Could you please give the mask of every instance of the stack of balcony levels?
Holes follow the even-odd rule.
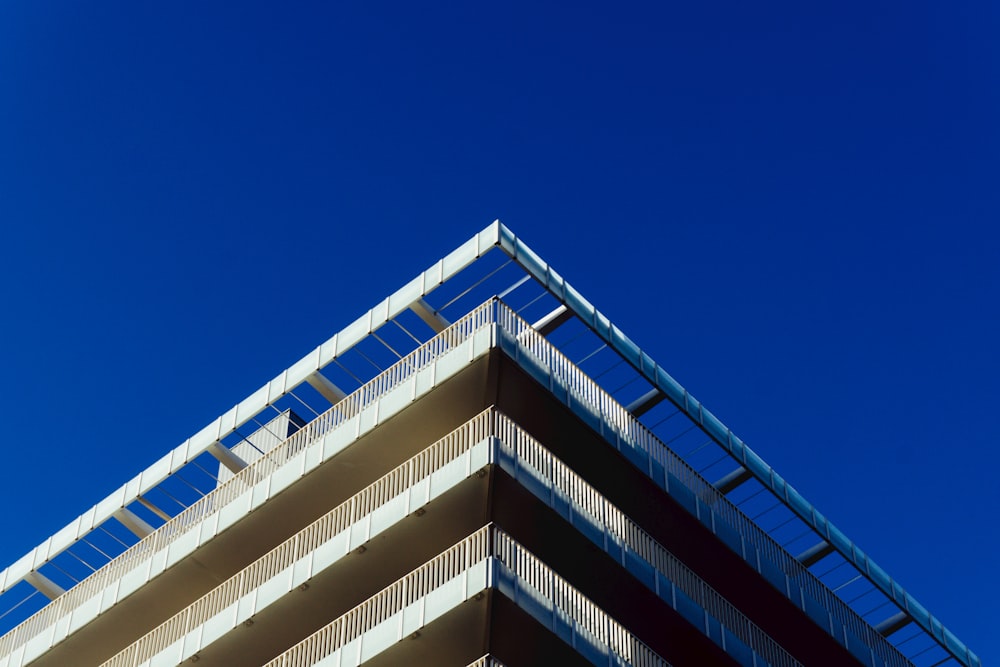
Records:
[[[972,652],[665,371],[499,222],[495,222],[0,573],[0,667],[87,665],[118,667],[180,665],[355,666],[686,665],[928,667],[982,667]]]

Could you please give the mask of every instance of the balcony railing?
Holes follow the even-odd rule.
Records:
[[[286,575],[291,568],[323,547],[339,544],[334,550],[338,559],[391,525],[393,519],[400,519],[451,487],[445,483],[432,490],[432,480],[457,462],[462,464],[460,473],[451,476],[453,482],[465,479],[490,460],[485,449],[492,421],[490,412],[485,411],[355,494],[256,561],[103,663],[101,667],[127,667],[141,664],[167,650],[190,633],[249,596],[276,577]],[[315,574],[321,563],[333,564],[333,555],[311,561],[309,568],[301,570],[303,581]],[[476,445],[481,445],[482,455],[474,466],[470,457]],[[244,619],[233,614],[226,628],[237,626]],[[190,656],[178,655],[176,659],[181,662]],[[295,581],[287,586],[293,588],[301,582]],[[385,509],[395,510],[390,517]]]
[[[419,603],[434,590],[466,573],[478,564],[483,575],[486,569],[484,564],[491,551],[490,527],[484,527],[346,613],[312,635],[267,663],[264,667],[310,667],[397,614],[407,607]]]
[[[360,431],[363,415],[373,425],[379,421],[379,402],[409,383],[415,393],[415,376],[430,368],[475,336],[495,329],[493,344],[499,344],[527,370],[544,381],[575,410],[588,414],[595,428],[674,497],[690,500],[686,507],[712,526],[716,533],[792,601],[816,618],[818,605],[825,617],[821,625],[857,655],[859,640],[867,649],[858,656],[870,664],[903,667],[910,664],[895,648],[713,486],[659,440],[599,386],[498,299],[489,300],[324,413],[281,444],[1,638],[0,656],[7,655],[101,593],[196,527],[245,496],[254,485],[272,475],[305,448],[354,421],[355,434]],[[737,540],[726,538],[735,532]]]
[[[486,526],[267,663],[264,667],[308,667],[336,653],[367,632],[391,621],[395,640],[401,639],[418,628],[405,625],[404,609],[422,605],[428,595],[458,581],[467,587],[462,598],[468,599],[489,588],[494,588],[506,595],[528,613],[561,636],[570,635],[573,646],[595,664],[641,667],[669,667],[669,664],[499,528]],[[473,570],[484,573],[481,588],[472,587],[463,575]],[[356,654],[347,658],[349,665],[360,662]],[[424,618],[423,614],[411,614],[410,618]],[[474,665],[498,663],[477,661]]]
[[[501,662],[490,655],[486,655],[469,664],[467,667],[507,667]]]
[[[516,313],[501,304],[498,310],[498,344],[572,408],[589,415],[595,428],[635,464],[704,522],[709,522],[717,535],[753,567],[863,662],[876,667],[906,667],[913,664],[801,563],[667,446]],[[821,612],[824,618],[815,618]]]
[[[104,590],[201,525],[208,517],[217,515],[242,497],[260,481],[266,479],[304,448],[356,419],[355,430],[360,429],[360,417],[371,407],[377,407],[380,400],[422,371],[430,367],[479,332],[487,331],[495,321],[496,303],[492,299],[457,321],[439,334],[302,428],[292,436],[193,504],[80,583],[40,610],[0,638],[0,657],[10,654],[66,616],[100,596]],[[376,422],[380,416],[376,414],[371,417]]]
[[[617,549],[624,566],[628,556],[638,557],[664,579],[638,577],[672,607],[680,611],[676,592],[699,607],[698,617],[688,619],[709,635],[705,612],[757,656],[773,667],[799,667],[798,662],[719,594],[501,412],[489,408],[364,489],[107,661],[102,667],[125,667],[146,662],[235,604],[321,547],[348,533],[354,525],[364,525],[363,542],[390,524],[386,510],[393,503],[397,503],[395,518],[401,518],[431,499],[430,481],[462,461],[456,481],[463,480],[484,464],[499,462],[505,469],[513,461],[511,473],[537,495],[540,481],[548,491],[544,495],[556,494],[573,509],[571,518],[579,530],[585,520],[602,535],[595,539],[592,529],[581,531],[612,554]],[[474,460],[470,457],[473,448],[484,444],[492,437],[488,450]],[[345,539],[338,551],[347,553],[357,545]],[[723,640],[722,649],[739,654],[739,647]],[[442,484],[433,492],[436,496],[450,488]],[[242,620],[233,616],[230,624],[235,626]],[[383,517],[376,522],[372,518],[377,512]],[[757,658],[750,658],[750,664],[758,664]],[[424,491],[414,496],[416,487]]]
[[[576,473],[500,412],[495,415],[496,432],[500,445],[499,464],[533,493],[566,518],[583,534],[617,560],[644,584],[697,627],[718,642],[721,635],[710,632],[709,618],[713,619],[755,655],[773,667],[802,667],[800,663],[726,599]],[[731,653],[740,653],[739,648],[722,638],[721,647]],[[697,606],[696,614],[682,601],[685,597]],[[749,657],[750,664],[760,664],[757,658]]]

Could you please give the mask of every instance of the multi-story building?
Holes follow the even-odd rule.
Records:
[[[664,370],[500,223],[496,221],[0,573],[0,667],[86,665],[391,665],[833,665],[982,667],[976,656]]]

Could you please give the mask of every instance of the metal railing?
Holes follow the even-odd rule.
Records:
[[[489,654],[483,656],[467,666],[468,667],[506,667],[504,664]]]
[[[267,663],[263,667],[308,667],[331,655],[350,642],[472,567],[476,563],[490,558],[516,579],[515,590],[531,594],[532,601],[549,605],[552,612],[571,625],[577,635],[599,647],[605,647],[619,659],[613,664],[627,664],[636,667],[669,667],[669,664],[500,529],[487,525],[453,547],[398,581]],[[500,665],[491,658],[485,656],[472,665]],[[486,586],[493,587],[498,585],[495,573]]]
[[[570,619],[577,634],[590,639],[598,646],[605,647],[626,664],[635,667],[669,667],[669,663],[631,633],[511,537],[499,528],[493,528],[493,554],[497,561],[515,577],[518,589],[528,588],[534,598],[540,597],[551,605],[553,614],[561,614]]]
[[[800,608],[807,607],[801,595],[807,595],[826,610],[829,624],[825,629],[840,642],[848,646],[848,632],[866,645],[873,655],[868,658],[873,664],[875,654],[890,667],[905,667],[913,665],[903,654],[761,528],[659,439],[603,389],[513,311],[502,305],[498,309],[499,331],[508,334],[520,353],[527,353],[530,361],[548,370],[552,381],[567,391],[573,403],[585,408],[597,417],[602,425],[602,436],[623,448],[630,447],[638,450],[646,461],[646,473],[659,484],[669,487],[668,478],[658,479],[654,473],[656,463],[697,496],[711,514],[713,525],[723,521],[742,536],[744,546],[751,546],[755,553],[742,553],[741,557],[761,572],[761,561],[769,561],[785,575],[784,594]]]
[[[775,667],[798,667],[798,663],[763,631],[588,484],[512,421],[494,408],[489,408],[354,495],[291,538],[105,662],[101,667],[124,667],[143,663],[223,611],[354,524],[368,517],[380,507],[407,492],[419,482],[463,456],[476,445],[491,436],[533,473],[545,479],[553,490],[573,503],[578,512],[645,561],[759,656]]]
[[[496,300],[491,300],[478,307],[306,425],[292,436],[177,515],[78,584],[24,621],[0,638],[0,656],[8,655],[66,615],[83,605],[144,562],[238,498],[257,483],[277,470],[298,452],[356,416],[411,377],[495,321]]]
[[[517,345],[516,353],[545,368],[553,382],[565,389],[575,405],[586,408],[600,420],[602,435],[619,446],[637,449],[647,460],[646,473],[669,489],[668,473],[701,499],[694,511],[710,511],[713,526],[722,521],[741,534],[745,560],[761,572],[761,561],[768,561],[785,574],[784,594],[801,607],[805,607],[804,594],[823,606],[829,617],[828,632],[846,644],[849,631],[892,667],[904,667],[911,663],[798,561],[661,441],[518,315],[495,298],[484,303],[331,408],[282,443],[60,597],[0,638],[0,656],[5,656],[102,591],[117,580],[247,492],[254,484],[272,474],[301,450],[357,416],[381,398],[480,331],[494,324]],[[664,468],[664,480],[659,480],[654,474],[654,463]]]
[[[486,410],[363,489],[175,615],[103,663],[101,667],[126,667],[142,664],[249,594],[355,524],[371,516],[375,510],[402,495],[446,465],[458,459],[489,436],[492,422],[491,412]]]
[[[264,665],[264,667],[310,667],[356,638],[433,591],[440,586],[489,557],[491,549],[490,529],[487,525],[357,606]]]
[[[556,497],[566,501],[593,525],[599,528],[606,542],[600,545],[610,554],[612,545],[607,542],[610,537],[621,550],[620,555],[623,566],[627,549],[647,563],[722,626],[773,667],[802,667],[798,661],[726,599],[583,479],[502,413],[495,413],[495,430],[502,447],[509,450],[523,471],[525,465],[546,484],[551,495],[548,501],[552,506]],[[670,591],[659,591],[659,580],[653,580],[654,590],[659,596]],[[708,634],[708,619],[701,616],[702,630]],[[676,608],[676,601],[666,596],[665,601]],[[582,530],[591,540],[596,539],[592,534]],[[642,580],[648,588],[651,582]]]

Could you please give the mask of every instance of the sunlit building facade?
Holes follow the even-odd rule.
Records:
[[[982,666],[978,658],[655,362],[502,224],[496,221],[0,573],[0,667],[87,665],[398,665],[750,665]]]

